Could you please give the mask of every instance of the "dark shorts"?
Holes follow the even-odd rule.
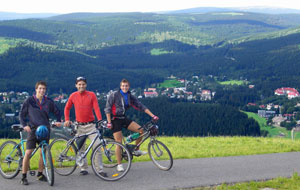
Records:
[[[128,127],[133,121],[125,117],[124,119],[120,119],[116,118],[112,120],[112,129],[113,133],[117,132],[122,130],[122,128],[126,128],[127,129]]]
[[[30,134],[29,132],[27,138],[26,149],[34,149],[36,148],[36,144],[38,144],[41,142],[36,138],[35,131],[36,133],[36,129],[31,129],[31,130]],[[50,135],[49,138],[46,139],[46,142],[49,144]]]

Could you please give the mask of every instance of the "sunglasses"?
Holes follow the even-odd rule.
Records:
[[[80,81],[84,81],[86,84],[86,78],[84,77],[77,77],[76,80],[76,84]]]

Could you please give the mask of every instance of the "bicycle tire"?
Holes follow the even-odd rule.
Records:
[[[157,140],[151,140],[148,145],[148,153],[151,159],[155,166],[162,170],[167,171],[171,169],[173,165],[173,158],[171,153],[167,147],[166,145],[165,145],[161,142]],[[165,151],[162,150],[164,149]]]
[[[49,145],[47,144],[42,146],[43,162],[44,164],[46,177],[49,185],[52,186],[53,186],[54,182],[54,169],[52,157]]]
[[[67,176],[72,174],[75,170],[77,166],[76,161],[77,149],[74,144],[67,146],[68,140],[64,138],[60,138],[53,140],[50,145],[50,148],[54,164],[54,171],[58,174],[63,176]]]
[[[124,145],[114,141],[109,141],[104,148],[102,144],[100,144],[94,149],[92,154],[91,157],[92,168],[95,174],[95,175],[104,180],[109,181],[116,181],[124,177],[129,171],[131,166],[131,162],[130,153],[126,148]],[[124,168],[124,172],[119,172],[116,170],[117,162],[115,152],[115,150],[113,150],[117,145],[121,147],[121,151],[129,157],[128,161],[123,160],[122,164]],[[100,152],[102,160],[100,161],[96,159],[96,155],[98,154],[98,156]],[[113,166],[111,167],[105,167],[103,163],[107,164],[106,165],[110,164]],[[98,163],[96,166],[96,162],[103,164],[103,168],[101,168]],[[100,170],[106,174],[106,176],[99,173],[99,169]],[[112,155],[111,151],[113,151]]]
[[[22,163],[22,153],[20,148],[16,142],[12,141],[7,141],[3,143],[0,148],[0,173],[3,177],[7,179],[11,179],[17,176],[19,173],[21,169]],[[14,164],[13,166],[10,164]],[[14,152],[11,151],[14,150]],[[10,155],[10,156],[8,155],[9,153]]]

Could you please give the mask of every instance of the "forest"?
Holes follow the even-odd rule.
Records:
[[[170,99],[164,98],[155,98],[153,99],[143,99],[142,102],[144,104],[154,113],[160,118],[157,124],[159,127],[160,135],[167,136],[260,136],[260,129],[257,122],[235,108],[231,106],[216,104],[195,103],[177,102],[171,101]],[[7,138],[18,137],[18,133],[13,132],[10,127],[10,124],[19,123],[17,118],[9,120],[5,119],[5,112],[11,112],[19,106],[15,105],[11,105],[9,106],[0,106],[0,138]],[[151,119],[147,114],[137,111],[132,108],[127,111],[127,116],[142,125]],[[104,112],[105,102],[100,100],[99,105],[104,119],[106,118]],[[62,112],[65,104],[58,104],[58,106]],[[74,109],[72,109],[70,118],[74,120]]]

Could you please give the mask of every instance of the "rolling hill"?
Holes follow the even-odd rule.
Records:
[[[214,12],[216,13],[197,14],[193,13],[176,14],[138,13],[75,13],[55,16],[45,19],[31,19],[4,21],[0,21],[0,37],[19,38],[55,45],[62,49],[91,50],[120,45],[131,44],[136,44],[145,42],[154,43],[158,43],[167,40],[174,40],[191,45],[202,46],[206,45],[215,46],[222,45],[239,38],[289,29],[299,26],[300,20],[300,15],[295,14],[279,15],[260,14],[256,13],[238,12]]]

